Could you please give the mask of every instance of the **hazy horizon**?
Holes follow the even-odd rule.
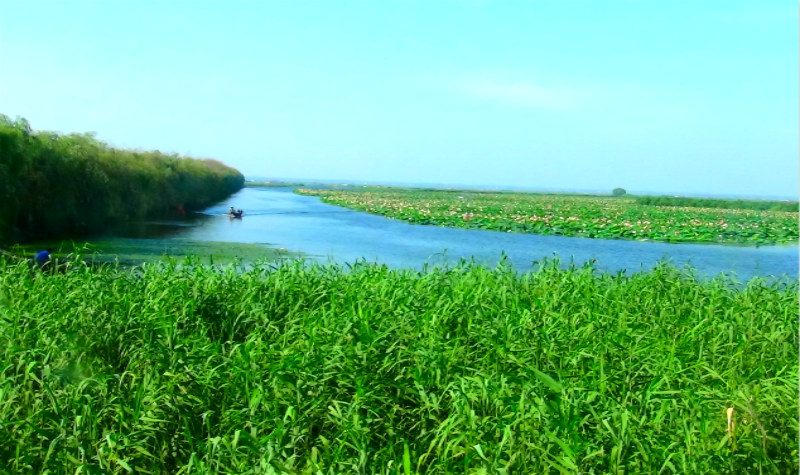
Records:
[[[560,188],[532,187],[508,185],[489,185],[454,183],[418,182],[406,182],[387,180],[351,180],[340,178],[279,177],[256,175],[246,175],[245,179],[252,182],[269,181],[291,183],[320,184],[331,185],[374,185],[379,186],[416,187],[485,191],[534,191],[561,193],[573,193],[612,194],[613,189],[582,189]],[[749,195],[698,193],[681,193],[673,191],[632,189],[624,188],[629,195],[672,196],[725,199],[797,201],[799,196],[789,195]]]
[[[90,131],[113,146],[215,158],[251,176],[316,176],[335,181],[453,184],[457,186],[575,191],[623,188],[631,192],[702,196],[798,198],[798,3],[631,1],[512,2],[477,0],[386,2],[218,2],[104,2],[85,0],[12,2],[0,0],[0,113],[28,118],[34,129],[81,133]]]

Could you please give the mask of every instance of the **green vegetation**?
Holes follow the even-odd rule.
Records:
[[[373,188],[345,190],[317,189],[297,189],[298,193],[317,196],[329,203],[420,224],[538,234],[614,239],[633,239],[669,242],[694,242],[746,244],[775,244],[796,243],[798,239],[798,212],[649,206],[627,197],[611,197],[517,193],[478,192],[384,188]]]
[[[118,263],[124,266],[131,266],[191,257],[206,263],[218,264],[251,263],[267,259],[271,261],[287,258],[298,258],[303,254],[280,248],[270,247],[266,244],[204,241],[185,239],[152,239],[109,238],[88,243],[57,241],[14,246],[4,252],[7,256],[19,259],[29,259],[40,249],[51,249],[53,258],[62,261],[69,256],[80,257],[90,264]]]
[[[243,186],[244,178],[239,172],[214,160],[197,160],[156,152],[143,152],[114,149],[86,134],[61,135],[50,132],[33,132],[25,119],[13,121],[0,113],[0,239],[0,243],[68,235],[77,236],[99,231],[112,222],[159,214],[199,209],[222,199]]]
[[[722,278],[706,283],[666,265],[634,276],[599,274],[590,267],[563,269],[554,262],[545,263],[534,273],[520,275],[503,265],[494,270],[471,265],[417,272],[361,263],[346,268],[288,263],[244,269],[172,264],[150,265],[128,271],[113,267],[91,268],[77,263],[69,273],[48,274],[0,260],[0,473],[161,473],[184,474],[231,473],[714,473],[793,473],[797,468],[798,282],[770,284],[756,279],[744,286]]]
[[[612,190],[612,195],[617,197],[619,196],[623,196],[627,193],[625,189],[621,188],[614,188],[616,189]]]
[[[272,180],[268,181],[246,181],[244,185],[245,187],[264,188],[290,188],[303,187],[308,185],[303,183],[293,182],[285,182],[277,180]]]
[[[677,207],[716,208],[771,211],[798,212],[798,202],[784,201],[754,200],[732,200],[682,197],[652,196],[642,196],[635,199],[637,204],[658,206]]]

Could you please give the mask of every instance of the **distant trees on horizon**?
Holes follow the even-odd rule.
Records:
[[[158,151],[134,151],[113,148],[97,139],[90,133],[65,135],[44,131],[35,132],[24,118],[13,120],[0,113],[0,227],[0,242],[20,241],[70,235],[84,235],[98,231],[113,222],[184,210],[199,209],[224,198],[244,187],[244,177],[240,172],[215,160],[190,158]]]

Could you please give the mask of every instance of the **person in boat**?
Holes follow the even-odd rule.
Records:
[[[236,210],[232,207],[231,207],[228,212],[229,216],[235,218],[241,218],[243,214],[243,210],[242,209]]]

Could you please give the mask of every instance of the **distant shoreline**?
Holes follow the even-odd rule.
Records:
[[[336,186],[367,186],[401,188],[415,188],[462,191],[501,192],[514,192],[577,195],[596,195],[607,196],[611,194],[611,190],[589,189],[580,189],[570,190],[559,188],[544,188],[513,186],[476,185],[464,184],[418,183],[392,182],[371,182],[360,180],[301,179],[297,178],[271,178],[259,176],[246,176],[245,186],[280,187]],[[628,196],[662,196],[737,200],[752,201],[769,201],[798,202],[798,197],[788,197],[784,195],[744,195],[704,193],[685,193],[639,190],[634,189],[627,192]]]

